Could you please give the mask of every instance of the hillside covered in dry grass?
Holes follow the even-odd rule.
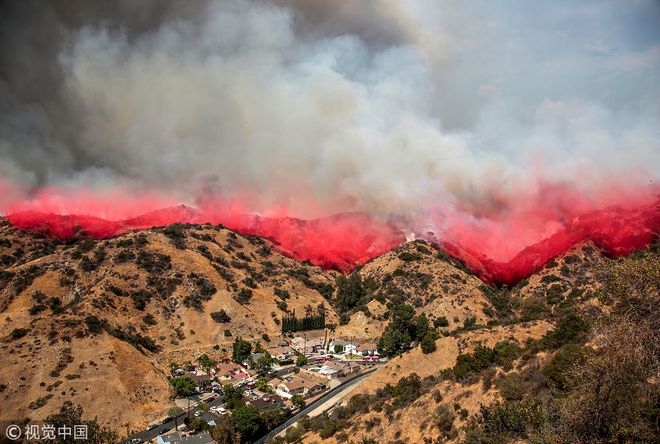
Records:
[[[543,271],[511,289],[484,288],[498,315],[485,326],[472,325],[447,332],[437,339],[431,352],[419,346],[396,357],[372,375],[329,413],[302,421],[273,442],[443,443],[452,442],[471,444],[483,443],[538,442],[557,443],[656,442],[660,436],[658,424],[660,393],[658,382],[660,339],[660,256],[656,245],[629,257],[614,260],[604,257],[590,245],[584,245],[549,263]]]
[[[487,286],[465,266],[423,241],[409,242],[344,275],[285,257],[271,242],[212,225],[176,225],[130,233],[106,240],[73,239],[64,243],[17,230],[2,221],[0,229],[0,343],[5,358],[0,363],[0,400],[6,417],[39,419],[55,413],[67,399],[82,405],[89,415],[117,431],[137,430],[167,413],[174,395],[167,379],[170,363],[193,361],[204,352],[216,360],[231,355],[231,343],[239,336],[250,341],[275,344],[283,339],[279,320],[286,314],[324,311],[332,337],[373,341],[393,359],[357,387],[341,408],[288,429],[286,442],[507,442],[519,440],[574,441],[588,442],[606,437],[647,440],[658,433],[649,426],[657,419],[657,380],[657,354],[658,253],[654,247],[626,259],[610,260],[591,244],[581,245],[548,263],[544,269],[511,288]],[[639,394],[639,403],[632,407],[617,399],[605,399],[584,372],[612,381],[613,397],[619,396],[620,377],[631,384],[626,389]],[[580,417],[565,412],[595,407],[599,402],[611,407],[597,413],[599,424],[579,423]],[[631,338],[631,351],[623,350],[621,340]]]

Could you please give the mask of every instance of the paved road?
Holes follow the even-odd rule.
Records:
[[[380,367],[376,367],[332,389],[316,401],[311,404],[269,433],[254,443],[264,443],[266,439],[276,435],[280,432],[296,422],[301,417],[309,413],[320,406],[331,398],[347,388],[359,382],[374,371]],[[176,422],[172,419],[149,430],[143,431],[133,435],[121,442],[124,444],[130,443],[132,439],[139,439],[143,442],[147,442],[166,432],[173,430]],[[222,405],[224,401],[223,396],[219,396],[212,401],[205,403],[210,406]],[[209,413],[205,413],[202,417],[206,420],[213,418],[217,421],[217,417]],[[183,424],[183,420],[187,416],[187,412],[177,418],[178,424]],[[198,409],[192,408],[191,415]]]
[[[282,431],[294,424],[303,416],[308,414],[315,410],[339,393],[363,380],[373,372],[377,370],[380,367],[375,367],[367,372],[348,381],[343,384],[336,387],[328,392],[320,398],[302,410],[285,422],[264,436],[255,441],[254,444],[261,444],[265,443],[267,439],[274,437]]]

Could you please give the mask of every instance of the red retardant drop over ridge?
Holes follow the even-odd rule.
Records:
[[[633,204],[611,205],[598,209],[573,208],[558,210],[537,209],[527,210],[524,219],[514,216],[489,221],[488,230],[476,229],[461,216],[446,217],[437,223],[442,229],[432,232],[422,230],[414,217],[376,216],[360,212],[343,213],[318,219],[306,220],[286,216],[278,217],[264,217],[235,210],[196,209],[181,205],[168,207],[138,216],[112,220],[91,215],[69,214],[41,211],[37,208],[8,213],[4,218],[16,228],[55,237],[62,240],[74,237],[110,238],[127,232],[180,223],[201,223],[221,224],[240,233],[260,236],[271,240],[284,255],[300,260],[309,260],[320,267],[347,272],[387,252],[411,238],[424,239],[436,244],[450,255],[466,264],[475,274],[488,283],[512,285],[540,269],[551,259],[582,243],[590,241],[612,256],[625,255],[650,244],[660,231],[660,200],[656,195]],[[531,230],[534,235],[528,239],[518,233],[528,220],[545,221],[544,217],[551,221]],[[499,245],[516,247],[505,255],[497,255]],[[548,233],[547,225],[553,227]]]

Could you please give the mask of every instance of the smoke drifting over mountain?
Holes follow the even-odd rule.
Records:
[[[660,4],[652,0],[529,3],[521,1],[372,0],[304,0],[134,1],[92,2],[61,0],[49,2],[27,1],[2,3],[0,18],[0,212],[7,213],[33,208],[61,213],[85,213],[119,219],[178,202],[215,208],[230,201],[243,211],[310,218],[346,211],[398,214],[422,208],[442,213],[417,219],[409,231],[419,231],[425,224],[436,233],[459,226],[499,239],[487,248],[508,257],[533,240],[539,241],[577,214],[615,204],[640,205],[653,201],[660,162]],[[575,208],[546,199],[548,189],[563,189]],[[513,232],[519,233],[504,253],[501,240]]]

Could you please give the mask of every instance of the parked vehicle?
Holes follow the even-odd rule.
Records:
[[[217,406],[213,406],[210,410],[215,413],[220,415],[224,415],[228,413],[226,409],[222,407]]]

